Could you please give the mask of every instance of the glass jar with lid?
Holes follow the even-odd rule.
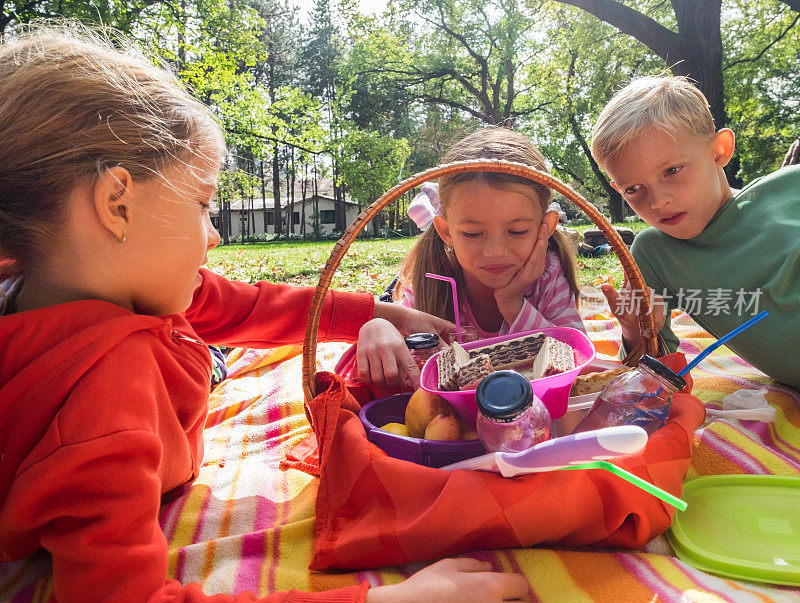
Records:
[[[405,337],[405,343],[408,348],[418,367],[421,371],[427,360],[433,356],[438,350],[440,342],[439,336],[434,333],[416,333]]]
[[[461,339],[460,344],[468,343],[480,340],[481,337],[477,327],[470,325],[465,325],[461,324],[460,329]],[[453,329],[446,335],[447,343],[452,345],[452,343],[458,341],[456,329]]]
[[[551,426],[551,418],[547,409],[539,398],[534,395],[530,382],[521,374],[511,370],[501,370],[490,374],[479,383],[476,392],[476,402],[478,409],[478,414],[476,419],[477,433],[488,452],[516,452],[525,450],[549,438]]]
[[[673,393],[682,390],[686,385],[686,381],[680,376],[658,360],[645,354],[636,369],[625,373],[612,380],[600,393],[587,414],[572,432],[575,433],[619,425],[638,425],[650,434],[663,426],[669,415]]]

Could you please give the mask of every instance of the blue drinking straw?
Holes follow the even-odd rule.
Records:
[[[768,311],[763,311],[750,319],[721,338],[706,348],[699,354],[684,368],[677,373],[681,376],[686,374],[713,351],[734,337],[769,315]]]

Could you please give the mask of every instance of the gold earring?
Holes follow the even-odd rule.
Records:
[[[117,242],[120,243],[120,244],[125,242],[127,234],[126,231],[126,229],[123,229],[121,238],[119,237],[116,238]]]

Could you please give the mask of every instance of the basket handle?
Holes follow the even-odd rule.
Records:
[[[646,290],[645,282],[630,252],[614,228],[597,208],[571,188],[552,176],[525,164],[495,159],[480,159],[455,162],[434,167],[411,176],[394,187],[361,212],[335,245],[321,274],[312,302],[304,341],[302,368],[304,396],[307,403],[316,396],[316,384],[315,379],[317,334],[323,303],[335,272],[352,243],[368,222],[387,206],[405,193],[423,183],[446,175],[470,172],[492,172],[524,177],[555,190],[574,203],[592,220],[603,233],[619,259],[626,277],[634,290]],[[626,363],[634,363],[645,353],[658,356],[661,351],[648,296],[642,296],[639,312],[639,322],[642,334],[642,342],[626,358]]]

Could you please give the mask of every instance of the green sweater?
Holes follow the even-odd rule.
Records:
[[[705,329],[719,338],[762,310],[767,310],[771,315],[730,341],[727,346],[751,364],[775,379],[800,389],[800,166],[790,166],[753,181],[727,202],[698,236],[688,240],[676,239],[654,228],[645,229],[635,239],[632,252],[646,282],[658,294],[664,295],[669,309],[682,308]],[[677,350],[678,340],[667,321],[661,333],[670,349]]]

